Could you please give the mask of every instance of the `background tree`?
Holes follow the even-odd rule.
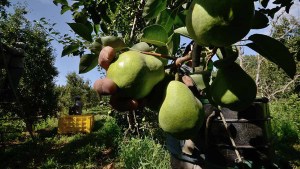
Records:
[[[59,94],[59,104],[60,110],[64,110],[66,111],[69,107],[73,106],[75,102],[74,98],[79,95],[84,104],[84,108],[88,109],[89,108],[93,107],[99,104],[99,98],[97,94],[91,87],[90,81],[85,81],[84,79],[74,72],[71,73],[70,73],[65,77],[67,78],[67,82],[65,86],[59,86],[58,85],[57,90]]]
[[[299,162],[293,158],[293,154],[299,154],[299,150],[295,147],[299,147],[300,129],[299,106],[300,102],[299,91],[299,50],[300,44],[299,37],[299,22],[294,16],[281,16],[278,20],[272,21],[270,35],[286,45],[296,61],[297,69],[294,79],[289,78],[286,74],[281,71],[276,64],[270,62],[261,56],[244,56],[242,57],[244,68],[255,80],[258,86],[258,96],[262,97],[263,96],[268,98],[271,100],[270,105],[270,114],[272,117],[272,133],[274,140],[275,150],[279,157],[283,159],[283,161],[290,161],[292,165],[299,166]]]
[[[50,38],[42,25],[38,24],[33,24],[28,21],[25,16],[27,12],[26,7],[16,6],[13,14],[8,14],[8,18],[0,18],[0,32],[2,32],[2,36],[1,41],[7,45],[12,45],[16,42],[24,42],[26,46],[25,50],[26,54],[25,58],[24,73],[20,81],[18,91],[18,102],[10,104],[9,106],[1,110],[3,111],[16,113],[20,117],[24,118],[29,130],[33,130],[30,128],[35,121],[37,116],[42,116],[44,117],[56,115],[57,107],[57,95],[54,91],[55,84],[54,83],[54,79],[58,74],[58,72],[54,65],[55,56],[53,54],[53,49],[50,45]]]
[[[284,16],[275,21],[272,22],[271,34],[270,35],[285,45],[293,55],[294,58],[297,64],[297,70],[294,79],[290,79],[286,74],[279,69],[277,65],[269,61],[261,56],[254,57],[250,56],[243,57],[244,63],[244,68],[256,81],[258,88],[258,96],[262,97],[266,97],[272,100],[277,100],[281,98],[288,98],[292,94],[300,91],[296,91],[299,85],[299,62],[296,61],[299,60],[300,40],[299,36],[300,34],[300,24],[294,16],[286,17]]]
[[[0,17],[3,18],[1,17],[5,18],[7,16],[6,9],[5,7],[9,7],[10,5],[10,1],[8,0],[3,0],[1,1],[0,2]]]

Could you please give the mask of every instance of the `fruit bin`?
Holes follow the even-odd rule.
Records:
[[[59,134],[78,133],[82,132],[83,133],[89,133],[92,131],[94,123],[94,115],[67,115],[69,116],[60,117],[58,121],[58,132]]]

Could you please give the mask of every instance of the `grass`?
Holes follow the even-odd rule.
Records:
[[[30,140],[27,135],[20,133],[15,136],[11,135],[5,139],[14,141],[17,140],[16,144],[4,146],[0,146],[0,168],[37,168],[44,169],[61,168],[66,169],[71,168],[77,169],[88,168],[92,169],[97,168],[102,168],[107,165],[113,164],[118,169],[134,168],[139,169],[169,169],[169,154],[164,146],[163,138],[157,139],[164,135],[156,131],[157,125],[145,123],[141,124],[142,130],[144,127],[143,137],[123,137],[121,126],[127,126],[126,121],[118,121],[108,115],[109,109],[103,110],[100,106],[86,111],[84,113],[95,115],[95,123],[93,132],[86,134],[81,133],[64,135],[57,134],[57,118],[48,118],[38,123],[35,127],[37,138],[36,144]],[[281,168],[300,168],[300,151],[299,132],[300,116],[298,115],[300,104],[296,97],[288,101],[269,104],[272,118],[272,124],[276,154],[276,161],[280,164]],[[21,126],[16,123],[12,123],[13,128],[17,128]],[[156,119],[156,117],[147,117],[151,120]],[[10,127],[4,126],[3,122],[1,127]],[[118,115],[118,112],[113,112]]]
[[[113,118],[104,118],[98,118],[95,122],[94,131],[89,134],[81,134],[81,133],[69,135],[57,135],[55,132],[55,127],[53,130],[49,130],[48,134],[38,137],[37,144],[30,141],[7,147],[0,147],[0,160],[1,158],[0,168],[97,168],[107,164],[115,158],[116,154],[118,139],[120,139],[120,131]]]
[[[122,144],[120,144],[120,157],[119,157],[123,165],[124,165],[123,168],[144,169],[169,169],[170,167],[169,161],[170,157],[170,156],[166,149],[152,139],[147,137],[146,137],[142,139],[138,138],[127,139],[122,141]]]
[[[287,167],[283,167],[285,168],[289,167],[294,168],[300,168],[300,114],[299,116],[300,108],[300,98],[296,95],[291,95],[289,99],[281,100],[274,102],[270,104],[270,113],[272,117],[272,131],[274,140],[273,140],[276,153],[277,160]]]
[[[37,142],[33,142],[29,139],[25,139],[25,141],[21,143],[4,147],[0,147],[0,160],[1,158],[0,168],[29,168],[50,169],[54,168],[58,169],[62,168],[79,169],[85,168],[89,169],[100,168],[113,163],[116,168],[121,168],[162,169],[169,169],[169,155],[167,151],[163,146],[153,139],[148,137],[142,138],[133,138],[129,139],[122,136],[121,129],[117,124],[115,119],[106,115],[95,115],[95,120],[93,132],[86,134],[81,133],[64,135],[57,134],[57,118],[50,118],[43,121],[36,125],[37,136]]]

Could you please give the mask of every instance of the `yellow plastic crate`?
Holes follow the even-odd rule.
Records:
[[[94,124],[94,115],[67,115],[69,116],[60,117],[58,121],[58,132],[59,134],[76,133],[80,132],[85,133],[89,133],[92,131]]]

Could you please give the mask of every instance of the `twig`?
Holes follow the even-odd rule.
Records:
[[[132,111],[129,111],[126,115],[128,124],[128,128],[126,129],[124,133],[124,136],[125,138],[130,130],[132,133],[132,125],[133,127],[132,122]]]
[[[208,129],[210,125],[212,119],[216,114],[216,113],[214,110],[207,118],[206,122],[205,126],[206,124],[205,131],[205,146],[207,149],[208,145],[208,140],[209,142],[208,137],[208,131],[209,133]]]
[[[139,129],[139,125],[136,117],[136,112],[134,109],[133,113],[134,123],[136,124],[134,124],[138,137],[140,137]]]
[[[208,64],[209,62],[216,53],[218,48],[216,47],[214,47],[211,52],[207,55],[208,59],[207,59],[205,67],[207,70]]]

